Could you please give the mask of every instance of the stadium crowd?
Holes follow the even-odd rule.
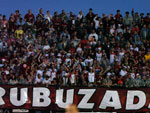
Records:
[[[42,7],[35,16],[29,8],[27,14],[23,17],[18,10],[11,14],[8,20],[5,15],[0,14],[0,84],[39,84],[63,86],[115,86],[138,87],[150,87],[150,15],[148,12],[145,16],[143,13],[139,14],[132,9],[131,13],[127,11],[123,17],[118,9],[115,15],[111,14],[109,15],[103,14],[100,16],[94,13],[91,8],[85,16],[81,10],[76,16],[73,12],[67,13],[63,10],[59,15],[57,11],[52,15],[49,10],[44,15]]]

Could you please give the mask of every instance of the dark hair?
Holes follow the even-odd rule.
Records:
[[[14,11],[17,12],[19,13],[19,10]]]
[[[120,12],[120,10],[117,10],[117,12]]]
[[[89,10],[93,10],[91,7]]]
[[[128,10],[127,12],[126,10],[126,14],[129,14]]]

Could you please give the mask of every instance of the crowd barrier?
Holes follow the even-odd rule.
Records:
[[[82,111],[105,112],[106,111],[112,112],[145,112],[150,111],[150,88],[133,88],[111,87],[63,87],[49,86],[47,87],[39,85],[0,85],[0,109],[19,109],[40,110],[49,110],[61,112],[65,110],[63,109],[69,104],[76,104],[79,110]]]

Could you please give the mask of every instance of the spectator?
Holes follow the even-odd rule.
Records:
[[[1,24],[3,28],[6,28],[8,25],[8,20],[7,22],[6,17],[7,16],[3,15],[3,19],[1,20]]]
[[[50,11],[47,11],[45,16],[45,20],[46,18],[50,23],[52,19],[51,13],[50,15]]]
[[[98,36],[95,31],[96,30],[92,30],[92,32],[89,36],[89,38],[88,36],[89,41],[93,42],[91,41],[98,41]]]
[[[101,16],[95,14],[91,8],[85,17],[81,10],[77,16],[70,11],[69,16],[63,9],[60,14],[56,11],[52,16],[48,10],[44,16],[42,7],[36,17],[36,19],[29,8],[28,13],[23,17],[17,9],[15,13],[12,13],[7,21],[5,15],[0,15],[0,83],[7,84],[36,84],[64,86],[98,86],[103,85],[108,86],[112,86],[139,87],[149,87],[150,65],[150,57],[149,53],[150,49],[150,34],[149,15],[140,14],[140,16],[132,11],[132,16],[131,18],[128,11],[123,19],[119,9],[114,17],[111,13],[108,17],[105,13]]]
[[[137,74],[135,79],[134,80],[134,87],[138,87],[142,86],[142,82],[140,77],[139,74]]]
[[[134,22],[138,25],[140,25],[141,18],[140,17],[138,14],[138,12],[134,13],[134,9],[132,9],[132,13],[133,21]]]
[[[132,19],[129,15],[129,12],[126,12],[126,15],[123,20],[124,26],[130,26],[131,28],[132,23]]]
[[[126,83],[126,87],[130,87],[129,88],[134,86],[134,80],[131,76],[130,74],[129,77],[127,79],[125,85]]]
[[[103,78],[103,85],[107,86],[111,86],[112,84],[112,80],[111,80],[109,75],[108,74],[104,80]]]
[[[95,13],[94,15],[93,10],[91,7],[89,10],[89,12],[86,16],[86,17],[89,22],[92,22],[94,17],[95,17]]]
[[[81,20],[83,20],[84,16],[82,11],[80,11],[77,17]]]
[[[97,29],[101,26],[99,25],[103,23],[101,23],[101,19],[100,16],[99,18],[97,14],[94,18],[95,25],[95,29]]]
[[[26,24],[30,26],[31,24],[32,26],[35,18],[31,11],[31,9],[29,9],[27,14],[25,15],[24,19],[26,23]]]
[[[141,37],[144,41],[145,40],[148,38],[148,30],[146,26],[147,25],[143,25],[143,28],[141,30]]]
[[[43,9],[41,7],[39,10],[39,14],[38,12],[37,17],[39,17],[42,22],[44,19]]]
[[[15,31],[16,33],[16,37],[19,38],[20,38],[21,35],[23,35],[23,31],[21,26],[18,27],[20,28]]]
[[[119,24],[121,19],[122,19],[122,15],[120,14],[120,10],[117,10],[117,14],[115,16],[115,20],[116,24]]]
[[[90,71],[88,73],[88,79],[89,85],[90,85],[94,84],[95,80],[95,74],[93,70],[94,69],[90,69]]]

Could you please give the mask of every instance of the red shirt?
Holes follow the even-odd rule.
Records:
[[[74,53],[75,52],[75,48],[70,48],[71,53]]]
[[[52,20],[54,24],[54,26],[58,26],[61,25],[61,19],[52,19]]]
[[[34,18],[35,18],[33,14],[26,14],[24,18],[27,22],[29,22],[33,23],[34,22]]]
[[[81,47],[83,48],[85,46],[88,41],[89,40],[82,40],[81,43]]]
[[[132,35],[136,30],[138,34],[140,31],[140,29],[138,28],[134,28],[136,27],[132,28],[132,31],[131,29]]]

